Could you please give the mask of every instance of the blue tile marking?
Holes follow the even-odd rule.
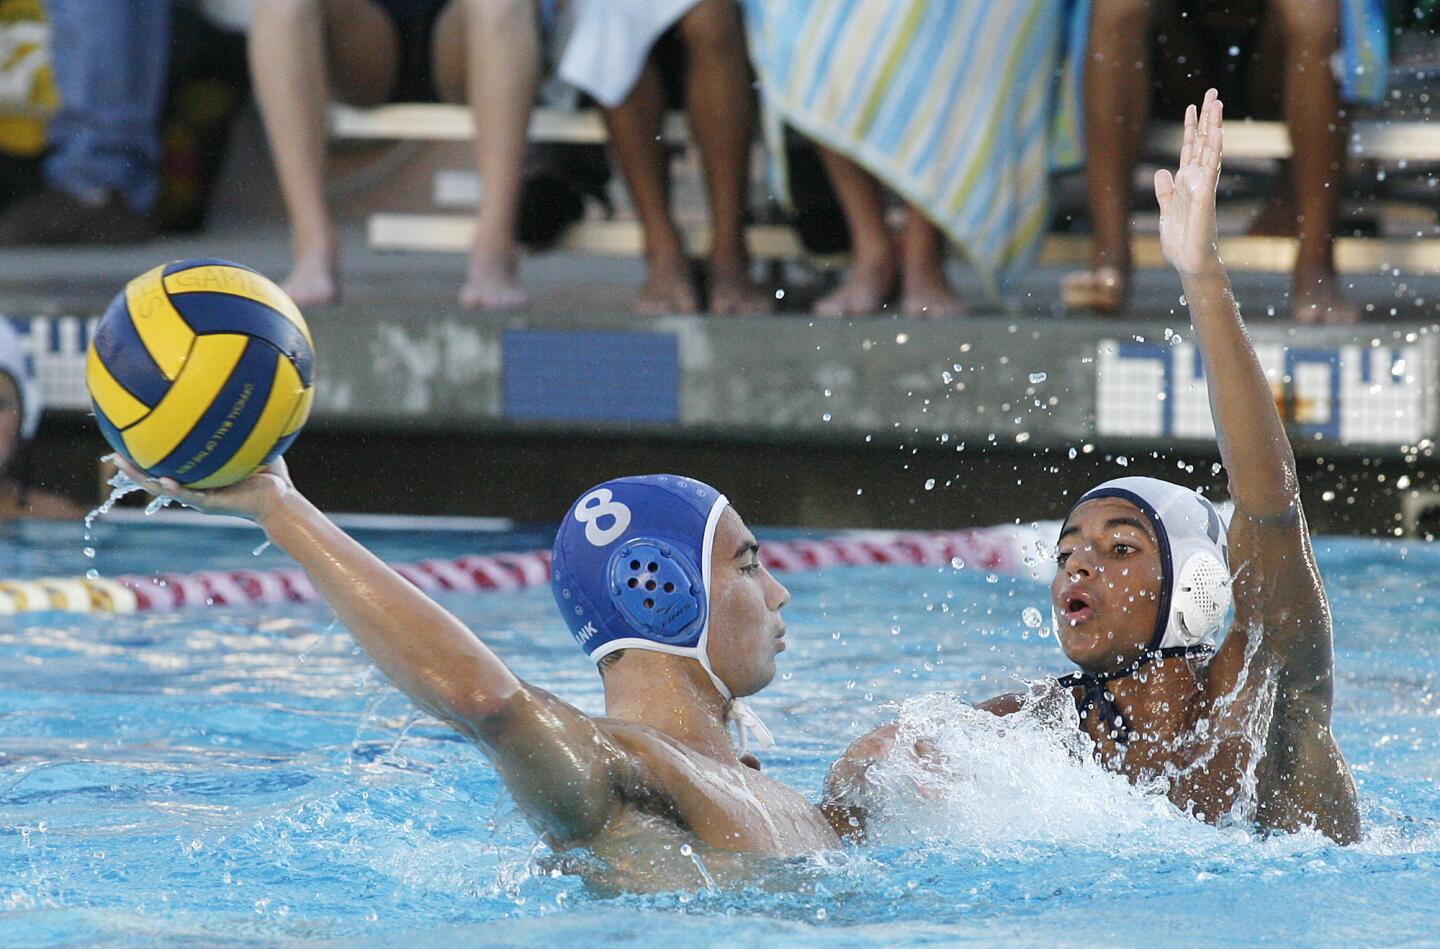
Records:
[[[671,333],[510,330],[503,333],[503,413],[509,419],[570,421],[575,420],[671,423],[679,422],[679,366],[677,337]]]

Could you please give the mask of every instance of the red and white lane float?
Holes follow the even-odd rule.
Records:
[[[319,601],[320,597],[304,572],[292,567],[266,570],[210,570],[179,574],[124,575],[112,578],[44,578],[32,580],[0,580],[0,614],[46,611],[123,613],[156,612],[203,606],[258,606]],[[1046,524],[1014,525],[934,533],[855,532],[824,539],[779,541],[763,543],[760,556],[769,570],[779,573],[797,573],[847,566],[901,565],[924,566],[962,566],[994,573],[1018,573],[1035,565],[1038,554],[1053,540],[1054,526]],[[425,592],[507,592],[549,583],[549,551],[466,556],[393,565],[395,570]]]

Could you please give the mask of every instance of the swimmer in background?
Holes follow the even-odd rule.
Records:
[[[0,318],[0,521],[24,518],[63,519],[82,517],[83,510],[64,498],[33,487],[14,473],[15,463],[37,431],[43,407],[39,385],[28,370],[20,340],[8,320]]]
[[[840,839],[819,808],[793,789],[763,774],[745,746],[748,732],[765,744],[770,735],[740,700],[771,682],[786,631],[780,612],[790,595],[759,561],[757,542],[724,496],[700,482],[668,474],[616,479],[590,490],[571,508],[556,537],[552,570],[554,596],[575,640],[599,666],[607,714],[595,718],[517,677],[472,631],[332,523],[294,488],[282,459],[230,488],[200,492],[153,480],[117,455],[116,464],[148,490],[210,513],[236,514],[251,519],[302,567],[349,631],[389,680],[422,709],[452,726],[486,755],[533,828],[557,852],[585,850],[605,864],[587,878],[613,888],[684,889],[748,875],[739,854],[788,857],[840,847]],[[740,748],[731,741],[730,726],[740,725]]]
[[[1051,595],[1062,649],[1083,671],[1059,679],[1052,689],[998,696],[978,706],[999,715],[1010,715],[1062,689],[1069,691],[1100,762],[1136,781],[1164,781],[1172,803],[1211,823],[1228,817],[1253,779],[1253,820],[1261,829],[1291,831],[1313,827],[1341,844],[1359,839],[1360,821],[1353,779],[1331,731],[1334,672],[1331,616],[1299,500],[1295,458],[1262,368],[1249,340],[1217,249],[1215,199],[1222,149],[1222,106],[1211,89],[1200,112],[1188,108],[1178,172],[1155,175],[1163,252],[1179,274],[1204,365],[1219,447],[1235,508],[1228,533],[1210,503],[1191,491],[1153,478],[1122,478],[1084,494],[1063,523]],[[868,770],[891,752],[899,726],[889,724],[854,742],[827,777],[825,806],[838,826],[850,825],[849,837],[860,838],[874,797]],[[1235,618],[1218,653],[1212,647],[1233,592]],[[934,752],[921,743],[914,752],[922,760]]]

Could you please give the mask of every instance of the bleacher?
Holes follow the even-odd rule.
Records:
[[[467,141],[475,134],[470,115],[464,106],[439,104],[397,104],[367,110],[335,105],[330,111],[331,134],[337,140]],[[1416,273],[1431,271],[1440,263],[1440,244],[1431,211],[1415,215],[1412,207],[1404,219],[1415,222],[1412,236],[1342,236],[1337,240],[1336,262],[1342,273],[1373,273],[1383,268]],[[369,217],[367,240],[376,250],[462,252],[468,247],[473,217],[452,209],[423,212],[378,212]],[[1352,162],[1407,169],[1440,162],[1440,127],[1422,121],[1368,121],[1355,122],[1350,134],[1349,152]],[[597,255],[637,256],[644,245],[639,224],[631,218],[587,219],[572,226],[560,241],[561,249]],[[1222,236],[1221,250],[1232,270],[1283,274],[1293,266],[1296,241],[1290,237]],[[1241,121],[1227,124],[1226,153],[1231,162],[1272,162],[1290,157],[1289,134],[1283,122]],[[606,142],[606,128],[599,112],[538,109],[531,118],[531,141],[590,144]],[[757,223],[748,228],[748,242],[755,259],[776,262],[804,261],[824,267],[837,261],[811,257],[789,226]],[[1080,266],[1088,262],[1088,238],[1058,234],[1048,237],[1041,254],[1042,263]],[[435,184],[436,206],[465,204],[465,173],[441,173]],[[1148,144],[1153,155],[1173,155],[1179,151],[1180,126],[1156,124]],[[1137,232],[1134,249],[1137,267],[1163,266],[1157,238]],[[668,144],[685,148],[690,142],[684,115],[671,114],[665,122],[663,136]],[[683,228],[691,252],[703,253],[709,244],[708,227],[698,224]]]

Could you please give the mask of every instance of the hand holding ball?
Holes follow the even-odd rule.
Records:
[[[154,478],[167,477],[193,489],[223,487],[238,482],[282,454],[299,434],[313,404],[314,346],[303,316],[285,293],[265,277],[241,265],[219,260],[193,259],[162,265],[132,280],[113,301],[99,323],[87,354],[86,381],[97,421],[110,446]]]

